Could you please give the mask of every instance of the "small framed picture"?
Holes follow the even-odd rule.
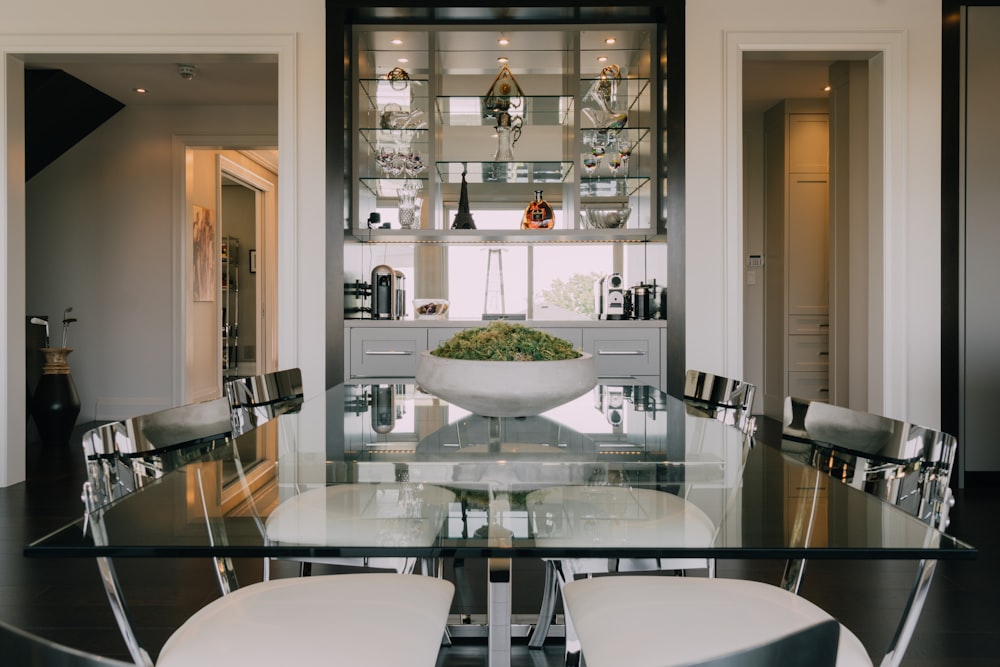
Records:
[[[249,252],[249,269],[251,273],[257,273],[257,254],[255,249],[251,249]]]

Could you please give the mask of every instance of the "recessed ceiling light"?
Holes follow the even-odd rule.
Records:
[[[402,63],[407,63],[409,62],[408,58],[402,57],[397,59],[397,62]]]
[[[508,38],[501,36],[498,40],[498,44],[502,46],[506,46],[510,43]]]
[[[617,40],[613,37],[609,37],[605,39],[605,43],[609,45],[615,44]]]
[[[403,44],[403,41],[400,39],[396,38],[396,39],[391,40],[391,43],[394,45],[398,45],[396,46]]]
[[[599,62],[606,62],[608,59],[608,57],[606,56],[600,56],[597,58]]]
[[[830,92],[831,88],[831,86],[829,85],[827,85],[823,88],[824,92]]]
[[[138,94],[144,94],[148,92],[146,88],[142,87],[137,87],[133,89],[134,92]]]
[[[508,62],[508,58],[504,56],[501,56],[497,58],[497,61],[501,63],[506,63]]]

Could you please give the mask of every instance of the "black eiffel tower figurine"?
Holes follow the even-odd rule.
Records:
[[[469,208],[469,203],[468,188],[466,179],[467,169],[467,163],[463,163],[463,168],[459,203],[458,210],[455,215],[451,229],[476,229],[474,221]]]

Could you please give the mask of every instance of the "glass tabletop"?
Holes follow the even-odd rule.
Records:
[[[300,410],[270,420],[203,459],[189,463],[89,518],[102,529],[83,531],[84,518],[26,546],[28,556],[441,557],[560,557],[871,558],[973,558],[976,550],[890,505],[804,464],[679,400],[649,386],[625,382],[599,385],[583,396],[535,417],[493,418],[474,415],[406,383],[342,384],[303,402]]]

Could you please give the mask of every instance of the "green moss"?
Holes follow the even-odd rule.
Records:
[[[444,342],[431,352],[435,356],[454,359],[500,361],[528,361],[561,360],[578,358],[582,354],[567,341],[539,330],[499,320],[491,322],[488,326],[463,330]]]

